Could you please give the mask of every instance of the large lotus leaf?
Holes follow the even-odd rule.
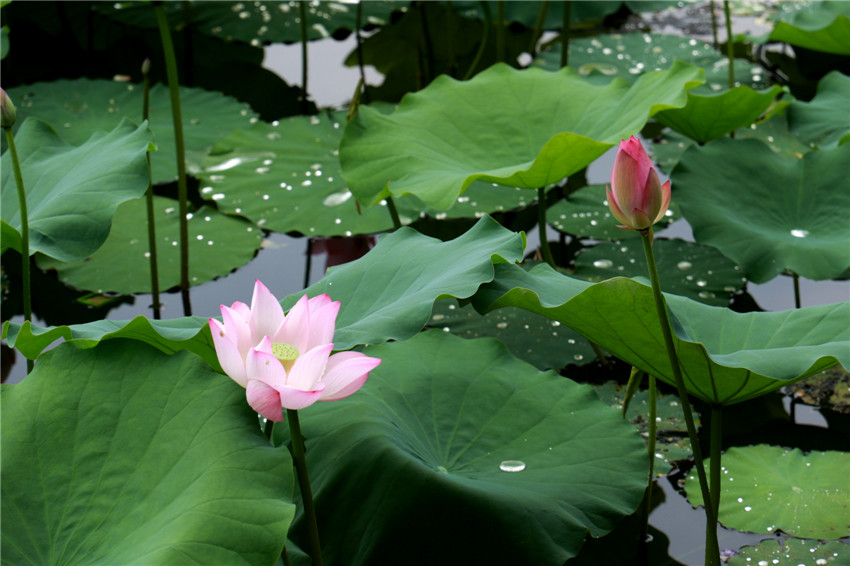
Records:
[[[215,201],[220,210],[245,216],[263,228],[283,233],[296,231],[309,236],[345,236],[374,233],[393,228],[390,212],[383,206],[359,210],[342,176],[337,155],[345,117],[343,112],[328,116],[295,117],[271,124],[258,123],[248,130],[236,130],[214,147],[198,176],[203,184],[200,194]],[[399,202],[399,213],[410,221],[420,214]]]
[[[168,356],[133,341],[113,341],[85,351],[63,344],[40,359],[23,383],[2,387],[3,469],[2,496],[2,549],[4,564],[114,565],[119,564],[225,564],[268,565],[279,555],[294,513],[292,462],[286,450],[270,446],[259,429],[256,414],[246,405],[244,390],[190,353]]]
[[[656,394],[656,437],[654,471],[656,476],[666,475],[674,466],[676,462],[690,459],[692,452],[682,411],[677,395]],[[649,438],[649,393],[646,389],[636,392],[632,398],[625,418],[638,430],[643,438]],[[593,387],[602,401],[622,411],[624,406],[625,388],[615,382],[608,382]],[[699,415],[694,413],[696,424],[699,427]]]
[[[587,532],[598,538],[637,507],[645,490],[648,459],[640,437],[615,411],[600,401],[592,389],[551,372],[543,373],[510,355],[503,344],[493,339],[463,340],[445,332],[429,331],[408,340],[365,349],[367,354],[384,360],[357,394],[338,403],[318,404],[303,412],[301,427],[308,439],[307,452],[321,535],[328,562],[351,564],[516,564],[559,565],[577,553]]]
[[[570,194],[547,209],[547,222],[559,231],[576,236],[597,239],[624,240],[640,237],[637,232],[618,228],[617,223],[613,218],[607,203],[605,185],[590,185]],[[678,219],[677,207],[674,201],[663,219],[655,226],[657,230]]]
[[[677,35],[653,33],[602,34],[588,38],[577,38],[569,41],[570,66],[594,83],[607,84],[614,76],[632,82],[645,73],[656,70],[669,69],[676,60],[687,61],[705,70],[706,83],[692,90],[703,95],[728,88],[728,58],[716,50],[708,41]],[[760,67],[741,59],[735,59],[735,82],[757,88],[768,88],[767,77]],[[561,46],[555,42],[550,50],[540,53],[535,63],[545,69],[555,70],[560,68]]]
[[[44,119],[55,126],[61,139],[73,145],[79,145],[95,131],[112,129],[124,116],[141,123],[143,90],[140,85],[104,80],[77,79],[40,83],[10,89],[9,93],[19,107],[19,113]],[[191,173],[198,170],[205,155],[217,140],[235,129],[248,127],[257,118],[248,106],[222,94],[201,89],[181,87],[180,94],[187,167]],[[154,134],[158,151],[151,153],[151,172],[154,183],[170,182],[177,178],[176,152],[169,89],[160,83],[150,89],[150,128]]]
[[[785,42],[817,51],[846,55],[850,55],[850,4],[842,1],[826,1],[810,3],[802,9],[793,11],[789,21],[778,21],[769,36],[769,40]]]
[[[791,132],[805,142],[826,145],[850,141],[850,112],[847,111],[850,106],[850,77],[844,75],[837,71],[833,71],[820,80],[818,86],[817,95],[809,102],[795,101],[788,107],[788,121]]]
[[[670,71],[647,73],[633,85],[617,80],[606,86],[591,85],[570,68],[552,73],[537,69],[515,70],[501,63],[462,83],[443,75],[420,92],[407,95],[393,114],[385,115],[365,107],[346,127],[340,147],[340,158],[348,185],[358,200],[370,206],[390,194],[398,196],[411,193],[436,209],[449,209],[464,190],[475,180],[533,189],[555,183],[586,166],[623,138],[640,130],[649,116],[665,108],[685,105],[685,90],[701,81],[702,70],[684,63],[676,63]]]
[[[44,328],[27,322],[20,324],[4,321],[2,338],[7,340],[10,347],[14,347],[29,359],[37,359],[48,346],[60,339],[82,349],[94,348],[103,340],[126,338],[142,341],[168,354],[184,350],[194,352],[214,368],[219,367],[211,336],[206,327],[209,319],[200,317],[187,317],[159,320],[151,320],[141,315],[129,321],[100,320],[88,323]]]
[[[127,294],[151,292],[146,200],[141,198],[125,202],[116,211],[109,236],[102,246],[93,254],[81,262],[65,263],[38,257],[39,266],[43,269],[57,269],[60,281],[80,289]],[[209,207],[202,207],[188,219],[190,284],[196,285],[225,275],[252,260],[262,242],[262,232],[245,220],[226,216]],[[159,289],[167,289],[180,285],[180,259],[178,202],[168,198],[155,196],[154,201]]]
[[[504,342],[513,355],[542,370],[556,368],[562,368],[570,364],[581,365],[595,360],[596,356],[589,342],[583,337],[559,322],[523,309],[507,307],[482,316],[469,305],[461,307],[456,300],[444,300],[436,302],[428,325],[467,339],[487,337],[492,337]]]
[[[656,121],[679,132],[700,143],[721,137],[741,127],[747,127],[763,114],[782,90],[777,84],[769,89],[756,91],[747,86],[739,86],[721,93],[703,95],[688,92],[688,102],[685,107],[665,110],[655,115]]]
[[[726,405],[756,397],[807,377],[836,364],[850,368],[850,328],[846,325],[850,312],[850,302],[776,312],[737,313],[725,308],[709,306],[677,295],[666,295],[673,323],[674,338],[687,388],[691,394],[710,403]],[[626,362],[671,384],[675,383],[670,367],[650,287],[631,279],[615,278],[592,285],[560,274],[546,265],[540,265],[528,272],[516,265],[496,265],[496,278],[473,297],[473,304],[482,312],[506,306],[518,306],[562,322]]]
[[[805,454],[798,449],[788,450],[777,446],[757,445],[731,448],[722,455],[722,466],[719,520],[725,526],[741,531],[771,533],[780,530],[794,537],[820,539],[834,539],[850,536],[850,507],[848,503],[848,478],[850,474],[850,453],[812,451]],[[685,485],[689,500],[694,506],[704,504],[696,476],[691,473]]]
[[[430,318],[434,301],[439,298],[465,298],[474,294],[480,285],[493,279],[495,263],[521,261],[525,243],[525,236],[505,229],[489,217],[483,217],[466,233],[447,243],[425,236],[409,228],[403,228],[383,237],[374,248],[358,260],[329,269],[325,277],[304,291],[310,296],[326,293],[343,304],[338,317],[334,343],[337,349],[346,349],[359,344],[379,344],[389,339],[404,340],[420,331]],[[281,302],[286,308],[291,307],[303,293],[295,293]]]
[[[850,232],[850,192],[846,191],[847,165],[850,160],[850,144],[806,153],[801,160],[784,160],[759,141],[720,139],[701,147],[693,146],[684,153],[671,175],[675,196],[684,215],[692,226],[695,238],[698,242],[714,246],[741,266],[747,277],[755,283],[765,283],[787,268],[813,281],[835,278],[850,268],[850,247],[847,243]]]
[[[466,298],[472,295],[480,285],[494,278],[493,262],[516,261],[522,258],[525,242],[523,235],[506,230],[486,216],[466,233],[454,240],[444,243],[406,228],[385,236],[368,254],[356,261],[334,268],[321,280],[306,290],[287,297],[281,302],[289,309],[306,291],[311,297],[324,292],[342,303],[334,338],[336,348],[342,350],[361,344],[382,342],[392,339],[406,339],[418,332],[429,320],[434,301],[446,297]],[[199,355],[214,367],[219,367],[205,318],[193,317],[153,321],[141,316],[129,321],[99,321],[86,324],[41,328],[26,322],[21,325],[6,321],[2,337],[30,359],[36,359],[55,339],[62,338],[82,348],[91,348],[102,340],[125,337],[144,341],[167,353],[187,349]]]
[[[238,41],[257,46],[269,43],[290,43],[300,41],[300,9],[298,0],[241,2],[219,1],[196,1],[192,3],[187,15],[183,5],[167,2],[169,19],[207,35],[220,38],[227,42]],[[309,40],[328,38],[339,29],[356,30],[357,4],[345,1],[315,1],[308,2],[307,31]],[[96,9],[109,17],[129,25],[147,28],[157,28],[154,10],[147,4],[134,2],[120,2],[112,4],[95,5]],[[371,0],[363,3],[362,24],[379,25],[386,23],[394,10],[405,10],[405,5],[397,2]]]
[[[731,566],[750,566],[754,564],[768,564],[772,566],[798,566],[802,564],[812,564],[818,566],[837,565],[850,562],[850,545],[837,541],[823,542],[815,540],[809,540],[788,538],[783,540],[769,539],[761,541],[757,546],[745,546],[727,562]]]
[[[78,261],[88,256],[100,247],[108,236],[110,222],[119,204],[143,195],[148,185],[147,153],[151,140],[151,133],[146,124],[137,127],[123,119],[109,132],[96,133],[78,147],[67,145],[48,124],[36,119],[27,119],[15,136],[26,195],[29,226],[29,255],[40,252],[63,261]],[[21,250],[20,232],[21,228],[20,211],[11,162],[8,151],[2,156],[2,210],[3,246]]]
[[[740,267],[713,248],[678,239],[655,238],[654,245],[657,267],[662,285],[668,292],[687,297],[710,305],[725,306],[729,303],[730,294],[741,288],[747,280],[741,276]],[[642,243],[639,239],[632,239],[617,243],[604,242],[583,250],[576,258],[574,277],[595,282],[617,276],[632,277],[648,277],[647,265]]]

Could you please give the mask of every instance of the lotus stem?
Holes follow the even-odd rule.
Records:
[[[8,149],[13,168],[13,172],[16,185],[21,219],[21,226],[22,290],[24,315],[25,321],[32,322],[31,286],[28,216],[26,194],[17,151],[11,125],[3,127],[8,145]],[[33,360],[27,358],[27,375],[31,372],[34,366]]]
[[[533,59],[537,52],[537,45],[543,32],[543,28],[548,9],[549,0],[543,0],[541,3],[540,9],[528,50]]]
[[[301,99],[301,113],[307,115],[309,108],[307,100],[308,76],[308,52],[307,1],[303,0],[299,2],[300,16],[300,35],[302,50],[301,54],[302,72]]]
[[[505,0],[497,0],[497,19],[496,38],[497,62],[505,62],[506,57],[505,34]]]
[[[713,510],[714,516],[719,519],[719,507],[721,495],[720,480],[721,473],[722,423],[722,405],[712,404],[711,411],[710,439],[709,474],[710,483],[709,490],[712,497],[711,503]],[[713,536],[716,540],[717,532],[717,522],[707,525],[707,536]]]
[[[387,196],[386,201],[388,210],[392,219],[394,227],[396,230],[402,227],[402,224],[395,204],[392,196]]]
[[[425,65],[423,65],[423,74],[424,76],[423,87],[431,82],[435,78],[436,72],[436,58],[434,52],[433,43],[429,29],[426,7],[430,2],[419,2],[420,23],[422,32],[422,39],[424,46],[425,58],[424,56]]]
[[[291,441],[291,449],[300,489],[309,536],[310,552],[313,566],[323,566],[316,513],[306,465],[306,455],[304,441],[301,431],[297,410],[287,409],[287,418],[289,422]]]
[[[309,285],[311,269],[312,269],[312,247],[313,241],[311,237],[307,237],[305,255],[306,253],[305,269],[305,273],[303,283],[303,288],[307,288]]]
[[[370,99],[366,82],[364,61],[362,45],[362,38],[360,34],[362,23],[363,0],[360,0],[357,5],[356,18],[356,29],[355,33],[357,58],[360,75],[360,79],[362,83],[363,95],[363,99],[367,105],[370,103]]]
[[[482,1],[478,3],[480,4],[484,18],[484,24],[482,36],[478,49],[470,66],[463,78],[463,80],[467,80],[473,76],[475,69],[479,63],[488,41],[490,28],[492,27],[492,16],[488,2]]]
[[[795,308],[800,310],[801,306],[800,281],[800,277],[798,273],[794,272],[792,274],[794,292]]]
[[[148,240],[152,297],[153,319],[161,319],[161,306],[159,293],[157,249],[156,242],[155,216],[153,200],[153,194],[150,161],[150,152],[146,154],[149,181],[145,196],[147,213]],[[150,60],[146,59],[142,64],[143,84],[143,120],[149,120],[149,97],[150,83],[149,78]]]
[[[546,231],[547,227],[546,216],[546,200],[545,187],[541,187],[537,189],[538,195],[537,203],[538,211],[538,228],[541,254],[544,260],[554,269],[556,266],[551,250],[548,243]]]
[[[718,36],[718,30],[715,0],[710,0],[709,7],[711,15],[712,28],[713,46],[716,51],[719,45]]]
[[[563,11],[563,18],[561,40],[561,55],[560,64],[561,68],[568,66],[569,62],[569,50],[570,32],[571,18],[572,0],[568,0],[564,2]]]
[[[727,38],[727,55],[729,63],[728,72],[729,78],[728,80],[730,89],[734,88],[735,84],[734,77],[734,49],[731,18],[729,2],[728,0],[724,0],[724,6],[725,22]]]
[[[648,450],[649,458],[649,476],[646,497],[645,520],[642,526],[642,544],[646,545],[648,538],[648,531],[649,519],[652,509],[652,501],[654,482],[654,476],[657,427],[657,398],[656,379],[652,374],[648,374],[649,390]]]
[[[170,30],[164,5],[161,0],[154,3],[163,49],[170,95],[175,138],[178,179],[179,223],[180,251],[180,286],[184,312],[184,316],[190,316],[192,312],[189,291],[189,273],[188,202],[188,195],[185,156],[185,145],[182,124],[182,115],[180,101],[178,76],[176,58]]]
[[[667,352],[683,412],[693,453],[703,499],[708,525],[715,525],[712,529],[715,534],[712,538],[707,527],[705,558],[705,566],[719,566],[719,546],[716,536],[716,524],[717,520],[713,505],[698,436],[694,423],[693,414],[682,374],[678,357],[673,340],[666,302],[662,293],[652,246],[652,227],[639,231],[647,260],[648,269],[657,312]]]

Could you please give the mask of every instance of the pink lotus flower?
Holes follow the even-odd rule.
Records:
[[[213,319],[209,320],[218,360],[226,374],[246,389],[247,399],[252,408],[271,421],[283,421],[282,408],[300,409],[319,401],[339,400],[356,392],[366,381],[370,372],[382,361],[357,352],[331,353],[333,346],[331,342],[340,305],[325,294],[309,299],[305,294],[285,316],[278,299],[257,279],[250,308],[238,300],[231,307],[221,306],[223,323]]]
[[[661,185],[658,175],[640,141],[633,136],[626,140],[621,141],[611,176],[611,187],[607,189],[608,205],[615,218],[623,224],[619,228],[630,230],[646,230],[656,223],[663,217],[669,206],[671,195],[670,180]]]

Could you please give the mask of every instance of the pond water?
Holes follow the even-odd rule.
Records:
[[[191,288],[193,314],[200,316],[219,316],[219,304],[228,304],[236,300],[250,302],[254,279],[263,280],[278,297],[301,291],[306,282],[315,282],[323,276],[327,253],[321,253],[308,257],[308,240],[280,234],[266,235],[261,250],[253,261],[228,276]],[[703,563],[705,517],[701,509],[695,510],[668,479],[661,478],[655,484],[663,490],[665,501],[650,515],[650,524],[670,538],[669,555],[679,563],[696,566]],[[342,60],[356,47],[352,37],[344,41],[326,40],[310,42],[310,92],[319,106],[342,106],[354,89],[359,75],[358,70],[342,66]],[[793,308],[793,283],[791,277],[782,276],[762,285],[749,284],[747,290],[763,309],[773,311]],[[850,300],[850,281],[812,281],[801,278],[800,284],[803,307]],[[276,45],[267,49],[265,66],[281,75],[291,84],[300,84],[300,45]],[[127,320],[139,315],[150,315],[150,295],[138,295],[132,304],[123,304],[109,312],[108,319]],[[753,545],[769,536],[734,531],[722,528],[719,532],[720,547],[736,550],[744,545]],[[616,147],[588,168],[588,178],[591,183],[607,183],[616,151]],[[798,407],[796,413],[797,423],[825,428],[826,422],[816,408]],[[690,228],[684,220],[678,220],[666,229],[658,232],[657,236],[693,240]],[[163,317],[168,318],[182,315],[182,305],[179,294],[163,294]],[[8,383],[20,381],[24,375],[24,364],[16,363]],[[535,229],[528,233],[528,253],[536,249],[539,240]],[[370,84],[380,84],[380,74],[371,68],[366,71]],[[550,241],[556,241],[559,235],[553,229],[548,236]],[[748,26],[754,22],[750,19],[739,23]],[[506,467],[516,466],[516,462],[505,462]]]

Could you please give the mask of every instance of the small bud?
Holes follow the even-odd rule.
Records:
[[[143,62],[141,68],[142,75],[145,76],[149,74],[150,73],[151,63],[150,58],[146,58]]]
[[[0,108],[2,111],[2,119],[0,125],[4,128],[12,127],[16,120],[16,110],[11,98],[9,98],[4,89],[0,88]]]

